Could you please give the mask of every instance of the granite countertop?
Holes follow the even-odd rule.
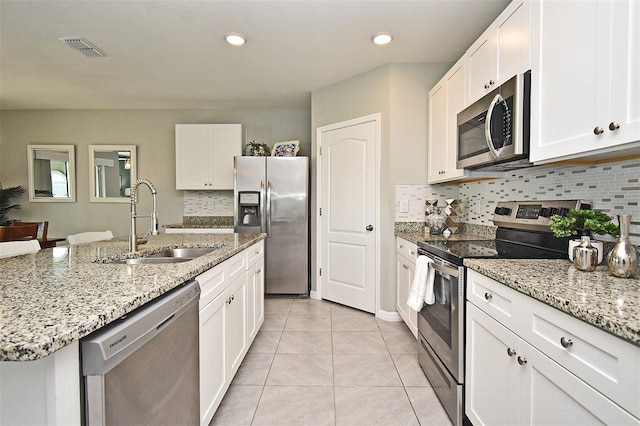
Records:
[[[127,237],[106,241],[41,250],[37,253],[0,259],[0,361],[27,361],[42,358],[87,335],[229,258],[264,238],[266,234],[162,234],[149,237],[149,242],[139,247],[140,253],[127,253]],[[179,247],[217,247],[215,251],[190,261],[172,264],[146,264],[132,265],[109,263],[114,260],[142,256],[170,248]]]
[[[182,223],[162,225],[166,228],[234,228],[233,220],[233,216],[184,216]]]
[[[612,276],[606,265],[600,266],[593,272],[583,272],[575,269],[572,263],[567,260],[464,259],[464,264],[469,268],[481,273],[514,289],[634,344],[640,347],[640,277],[625,279]]]

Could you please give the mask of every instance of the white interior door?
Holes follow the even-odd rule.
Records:
[[[376,188],[378,133],[378,121],[373,119],[368,121],[337,128],[321,131],[319,141],[321,148],[321,195],[320,199],[321,255],[320,266],[322,272],[320,278],[321,297],[339,303],[372,313],[376,311],[377,271],[376,255],[377,211]]]

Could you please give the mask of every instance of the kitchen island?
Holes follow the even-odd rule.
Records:
[[[44,250],[37,253],[0,260],[0,285],[2,289],[0,307],[0,424],[15,424],[18,417],[25,422],[29,422],[28,415],[37,412],[31,419],[44,424],[76,424],[80,422],[80,394],[79,343],[80,339],[174,288],[212,268],[264,239],[264,234],[163,234],[149,237],[149,242],[141,247],[139,253],[127,253],[127,238]],[[217,250],[186,262],[166,264],[140,264],[130,265],[115,262],[130,258],[141,257],[170,248],[212,247]]]

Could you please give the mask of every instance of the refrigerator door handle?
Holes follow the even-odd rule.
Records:
[[[261,208],[260,217],[261,225],[260,223],[261,228],[260,232],[264,232],[266,228],[266,218],[264,205],[265,197],[265,184],[263,180],[261,180],[260,183],[260,198]]]
[[[266,208],[266,229],[267,237],[270,237],[271,225],[271,182],[269,179],[267,182],[267,187]]]

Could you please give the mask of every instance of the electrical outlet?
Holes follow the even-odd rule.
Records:
[[[215,207],[215,202],[213,201],[208,201],[208,205],[207,206],[209,210],[213,210]]]
[[[401,200],[400,203],[400,213],[409,213],[409,200]]]

